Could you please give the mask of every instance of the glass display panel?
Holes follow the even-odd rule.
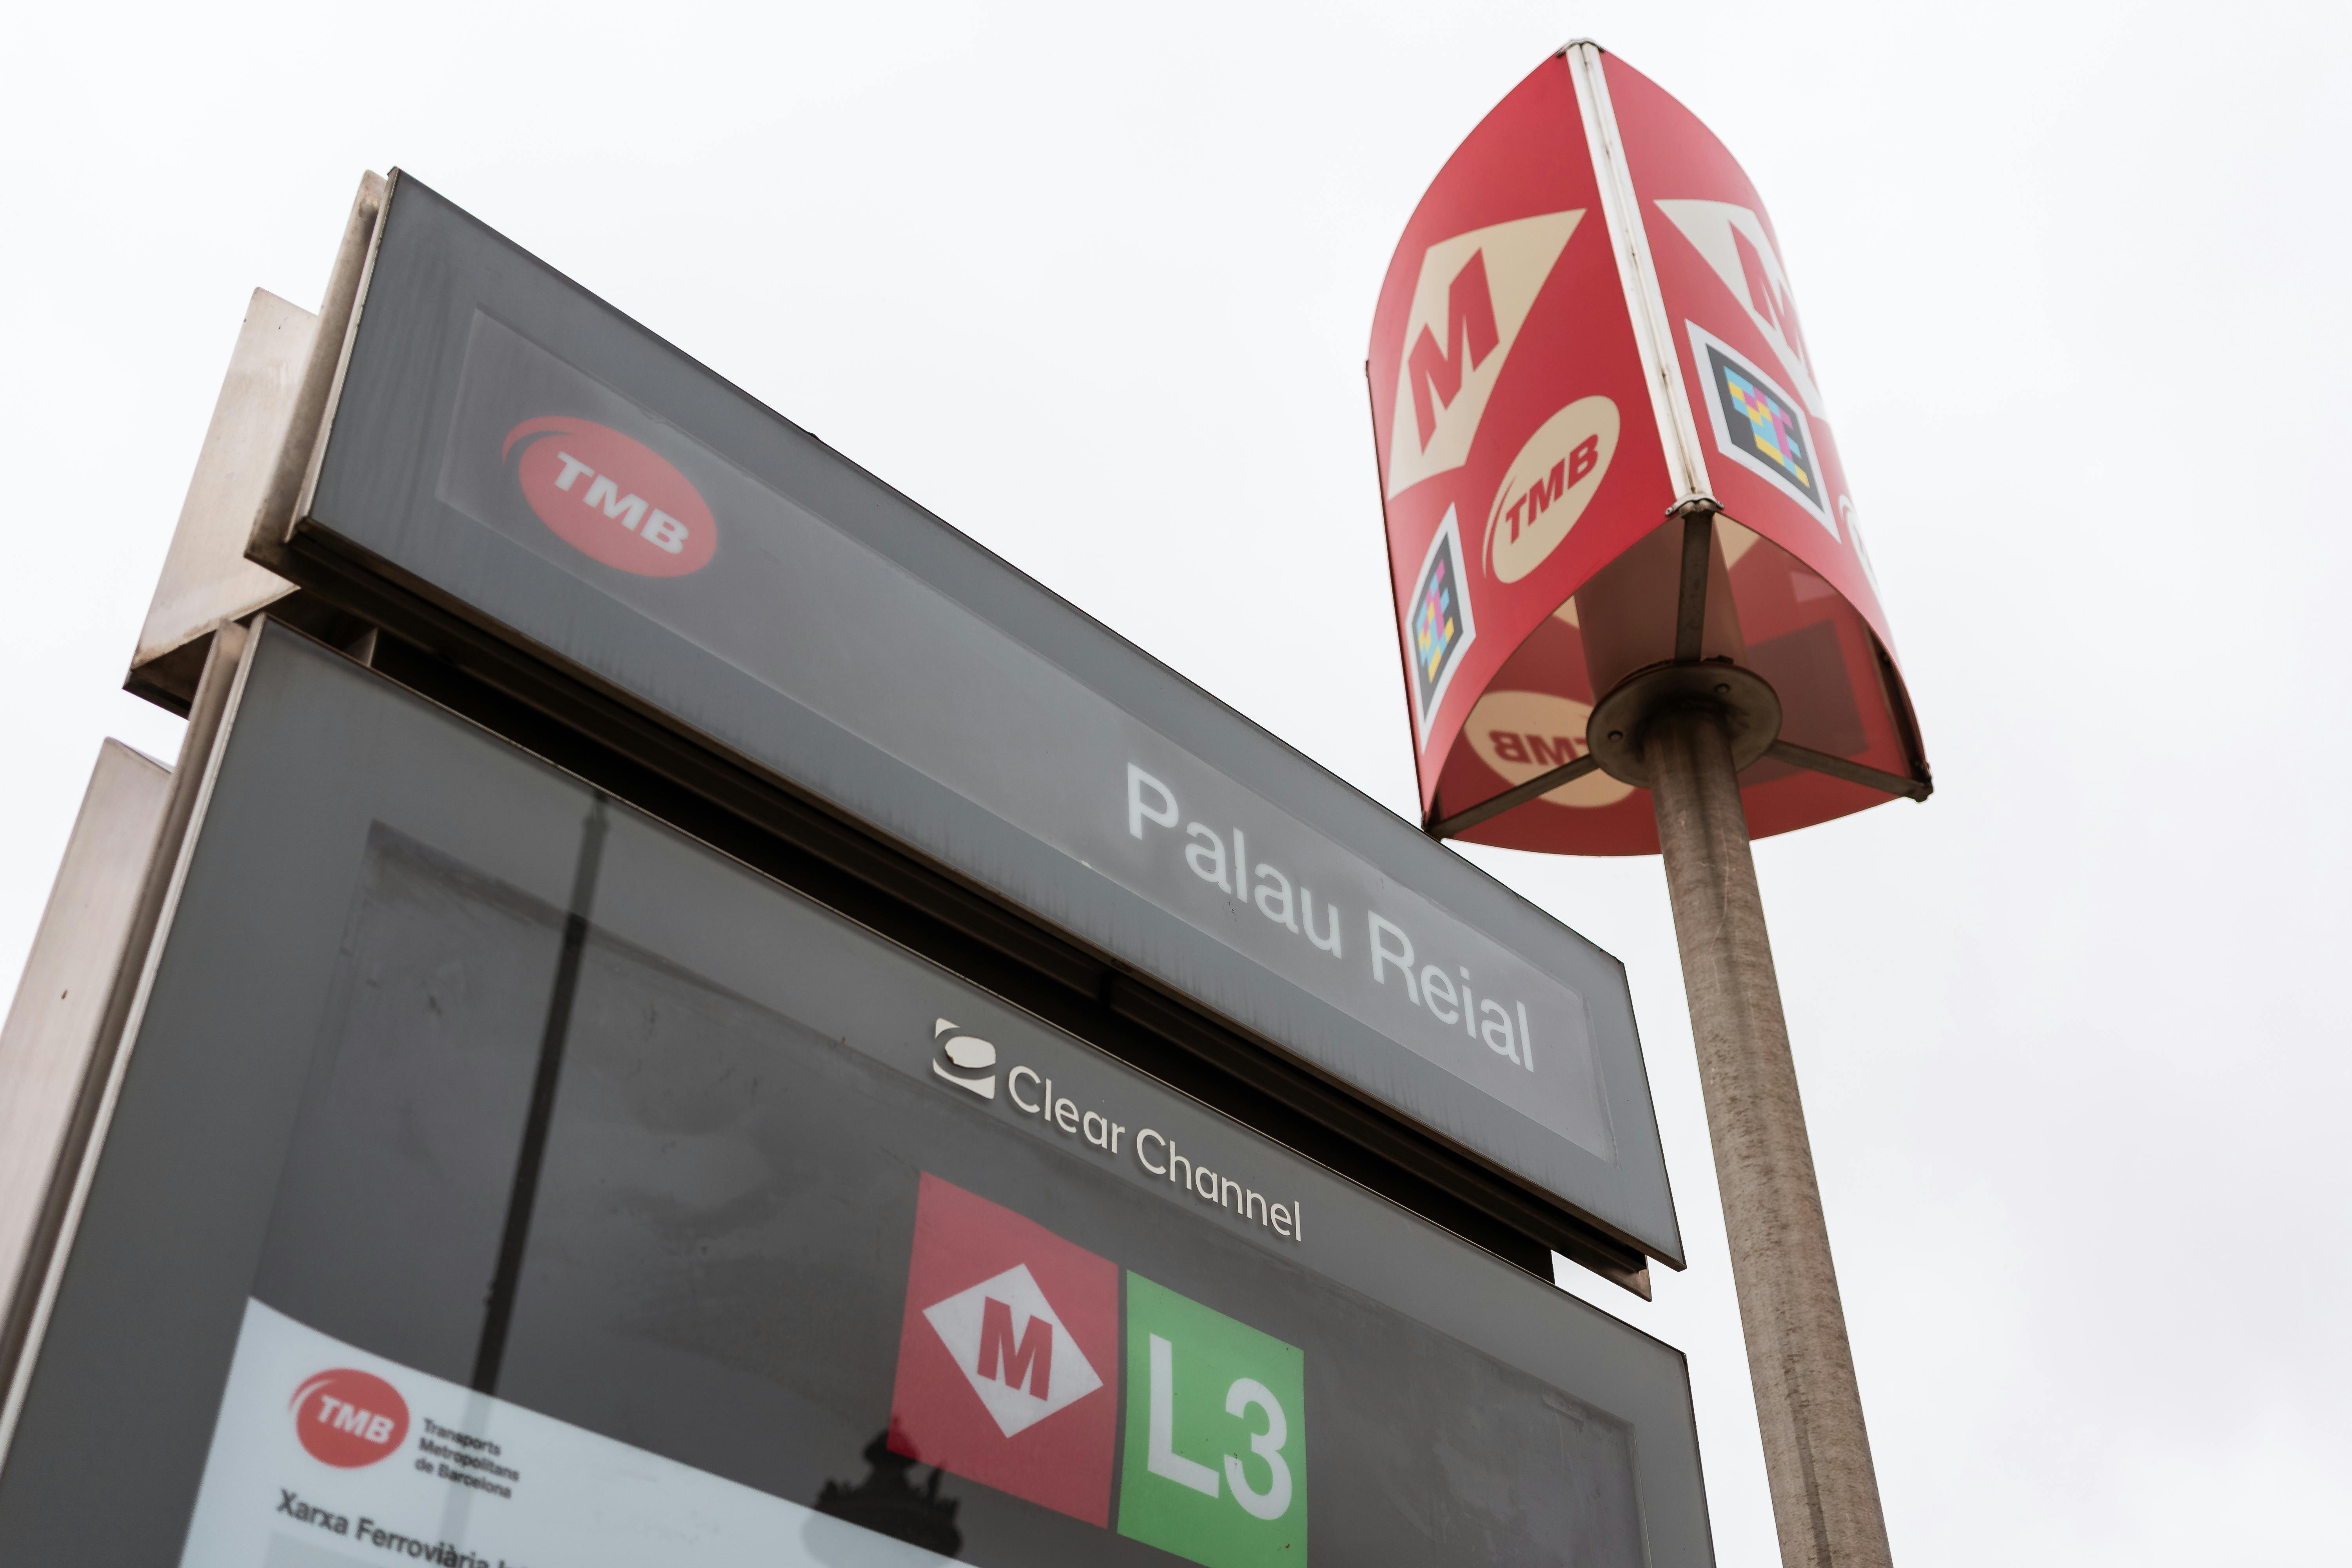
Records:
[[[289,634],[260,638],[140,1033],[113,1133],[0,1497],[0,1556],[71,1546],[89,1560],[325,1568],[361,1563],[1696,1563],[1709,1561],[1681,1357],[894,944]],[[139,1412],[103,1479],[68,1462]],[[102,1487],[130,1500],[112,1516],[79,1505]]]
[[[525,660],[536,706],[587,700],[567,683],[553,699],[538,683],[557,670],[604,694],[566,722],[628,730],[647,716],[805,795],[1218,1018],[1480,1165],[1622,1243],[1679,1268],[1683,1255],[1627,984],[1618,962],[790,424],[405,174],[394,178],[308,507],[274,570],[424,646],[471,647],[460,659],[496,686]]]

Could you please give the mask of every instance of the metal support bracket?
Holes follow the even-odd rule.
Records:
[[[1588,753],[1429,824],[1425,830],[1433,838],[1454,837],[1598,770],[1645,790],[1651,783],[1642,752],[1642,732],[1661,713],[1693,707],[1712,709],[1722,717],[1738,772],[1765,758],[1917,802],[1927,799],[1934,787],[1921,766],[1918,777],[1894,773],[1780,740],[1782,710],[1777,693],[1762,677],[1727,659],[1702,659],[1709,563],[1717,503],[1702,496],[1678,504],[1668,515],[1683,523],[1674,659],[1636,671],[1602,696],[1587,721]],[[1906,746],[1916,759],[1917,750],[1906,734]]]
[[[1426,829],[1431,837],[1442,839],[1455,836],[1598,770],[1601,765],[1597,756],[1589,753],[1549,770],[1450,816],[1436,821]]]

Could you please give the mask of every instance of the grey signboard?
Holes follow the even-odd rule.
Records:
[[[1679,1266],[1681,1249],[1625,981],[1616,961],[412,179],[396,178],[375,241],[313,483],[288,536],[260,540],[260,552],[290,576],[362,571],[478,625],[884,836],[1198,1005],[1644,1252]]]
[[[1011,1565],[1538,1563],[1703,1568],[1713,1560],[1682,1356],[813,901],[294,633],[267,626],[241,657],[219,739],[191,752],[203,785],[126,1044],[127,1065],[0,1486],[0,1561],[328,1566],[358,1562],[791,1564],[819,1568]]]

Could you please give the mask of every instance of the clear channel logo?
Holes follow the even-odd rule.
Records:
[[[996,1094],[998,1050],[993,1043],[962,1033],[955,1023],[943,1017],[936,1020],[934,1033],[936,1053],[931,1068],[936,1076],[982,1099],[993,1100]]]

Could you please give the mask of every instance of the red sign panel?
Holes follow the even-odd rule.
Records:
[[[889,1429],[892,1450],[1095,1524],[1108,1528],[1117,1425],[1118,1268],[1010,1211],[925,1173],[921,1184]]]
[[[1716,506],[1703,656],[1732,659],[1769,679],[1784,708],[1782,740],[1824,756],[1906,780],[1925,771],[1779,240],[1751,185],[1712,133],[1654,84],[1589,45],[1548,59],[1487,116],[1444,166],[1409,223],[1380,297],[1369,363],[1392,579],[1426,820],[1440,822],[1586,754],[1591,710],[1622,678],[1673,656],[1683,531],[1667,514],[1694,500]],[[1595,771],[1463,834],[1515,847],[1582,853],[1654,853],[1655,829],[1645,793]],[[1878,803],[1885,792],[1767,757],[1742,775],[1752,833],[1780,832]]]

